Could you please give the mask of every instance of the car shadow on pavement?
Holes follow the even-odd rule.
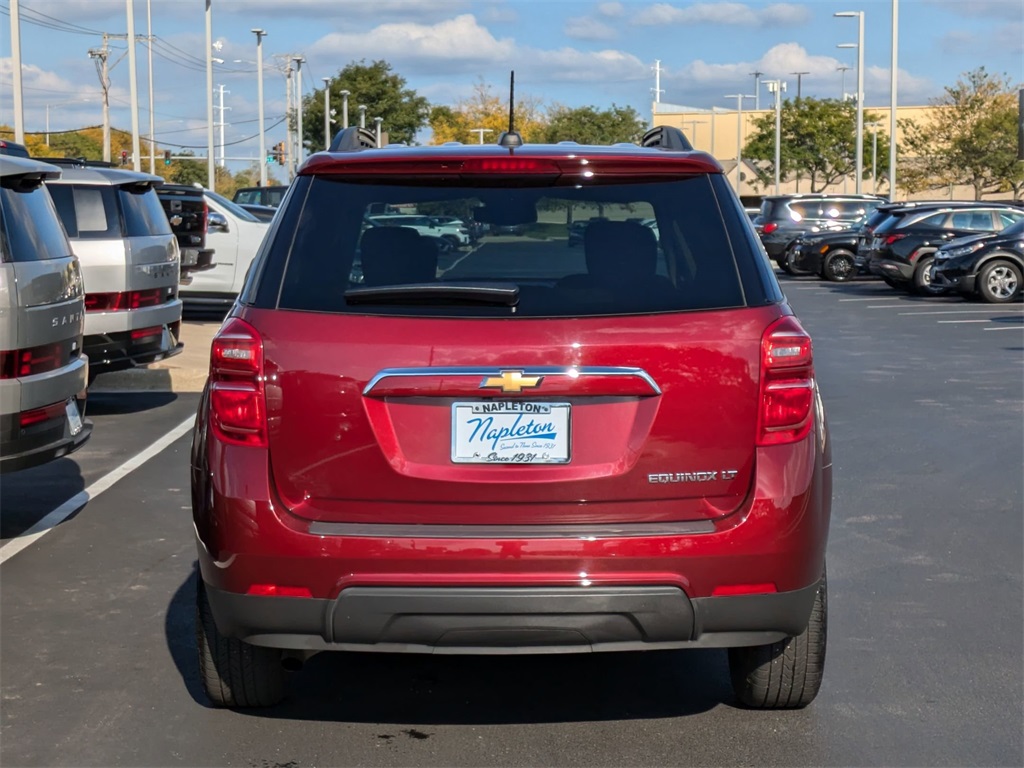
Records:
[[[280,706],[239,712],[263,718],[361,723],[442,725],[518,724],[649,719],[697,714],[733,702],[725,651],[716,650],[505,656],[463,656],[335,652],[317,654],[298,672],[288,674],[288,696]],[[165,629],[169,651],[190,696],[199,704],[210,707],[199,680],[195,640],[195,595],[197,566],[193,563],[193,572],[175,593],[167,610]]]
[[[36,523],[46,513],[57,508],[84,490],[85,482],[78,463],[73,454],[42,465],[6,474],[0,482],[0,538],[4,542],[20,535]],[[78,514],[78,510],[59,522],[66,522]]]
[[[86,416],[128,414],[157,409],[170,404],[178,399],[178,395],[169,391],[150,391],[128,392],[90,392],[87,403]]]

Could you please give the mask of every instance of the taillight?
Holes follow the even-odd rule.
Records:
[[[215,337],[211,346],[210,386],[211,421],[216,435],[224,442],[239,445],[265,447],[267,443],[266,410],[265,402],[262,340],[254,327],[237,318],[231,318]]]
[[[310,589],[306,587],[296,586],[288,586],[273,584],[252,584],[247,591],[247,594],[258,596],[281,597],[303,597],[307,598],[312,597],[312,593]]]
[[[769,234],[773,232],[778,229],[778,224],[774,222],[770,222],[763,225],[763,234]]]
[[[804,438],[810,431],[812,424],[811,413],[814,395],[812,346],[810,338],[794,317],[783,317],[768,327],[762,338],[761,359],[760,406],[757,445],[764,446],[795,442]]]
[[[85,307],[87,311],[116,311],[129,310],[157,306],[165,302],[165,288],[117,293],[96,293],[86,294],[85,301]]]
[[[34,425],[51,421],[60,418],[65,418],[66,402],[60,402],[42,408],[24,412],[20,414],[19,421],[20,428],[24,429]]]
[[[884,241],[885,245],[891,245],[895,242],[904,238],[908,235],[905,234],[893,234],[887,236]]]
[[[0,352],[0,379],[5,379],[25,377],[56,370],[62,367],[67,361],[71,360],[77,348],[75,340],[64,341],[25,349]]]

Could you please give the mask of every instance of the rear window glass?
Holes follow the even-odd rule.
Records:
[[[236,193],[234,202],[238,204],[260,204],[259,195],[260,190],[253,190],[241,190]]]
[[[142,186],[121,186],[118,192],[124,214],[126,235],[132,237],[155,235],[167,235],[172,233],[168,219],[161,205],[155,190],[147,184]]]
[[[533,317],[630,314],[743,306],[744,300],[730,239],[708,177],[700,176],[676,181],[611,185],[588,188],[445,188],[362,184],[315,177],[294,232],[278,232],[275,241],[292,242],[278,304],[281,308],[329,312],[447,316]],[[467,302],[464,291],[482,290],[483,299]],[[397,297],[394,286],[418,286]],[[505,292],[505,299],[486,296],[488,291]]]
[[[122,238],[120,218],[117,203],[117,192],[113,186],[94,186],[67,184],[53,184],[49,188],[61,220],[69,237],[73,239],[89,239]]]
[[[0,189],[0,253],[4,262],[24,262],[64,258],[71,256],[71,248],[58,219],[46,188],[42,186],[22,189],[5,183]],[[13,183],[13,177],[5,177]]]
[[[948,213],[944,212],[940,212],[922,218],[916,219],[912,216],[906,216],[901,219],[898,228],[903,228],[909,226],[942,229],[948,217]]]

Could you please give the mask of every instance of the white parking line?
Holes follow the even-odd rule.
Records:
[[[906,300],[898,300],[892,300],[892,303],[887,304],[871,305],[867,305],[867,309],[888,308],[892,308],[898,306],[906,306]]]
[[[963,320],[938,320],[937,322],[941,324],[954,324],[977,323],[987,323],[992,322],[988,319],[965,319]]]
[[[983,314],[992,312],[1007,313],[1008,309],[997,307],[992,307],[985,309],[981,309],[961,310],[957,309],[937,311],[928,311],[900,312],[899,315],[931,315],[954,314]],[[1024,312],[1009,310],[1009,313],[1024,317]]]
[[[839,302],[851,302],[874,301],[885,300],[876,295],[871,297],[845,298],[839,299]]]
[[[1002,331],[1009,330],[1024,331],[1024,325],[1010,325],[1008,326],[994,327],[982,329],[985,331]]]
[[[38,521],[19,536],[9,541],[0,548],[0,565],[35,542],[83,506],[90,500],[95,498],[126,476],[162,451],[182,436],[192,429],[195,417],[191,416],[146,448],[65,502]]]

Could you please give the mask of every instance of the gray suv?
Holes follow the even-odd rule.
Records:
[[[180,261],[178,244],[154,188],[163,183],[160,177],[71,160],[60,178],[47,183],[75,253],[81,262],[86,294],[85,350],[91,360],[90,375],[147,364],[178,354],[183,346],[179,340],[182,306],[178,293]]]
[[[79,267],[43,181],[59,178],[61,169],[38,161],[5,155],[0,158],[0,473],[26,468],[66,455],[83,445],[91,434],[92,424],[83,417],[88,372],[88,358],[82,353],[84,318],[83,286]]]

